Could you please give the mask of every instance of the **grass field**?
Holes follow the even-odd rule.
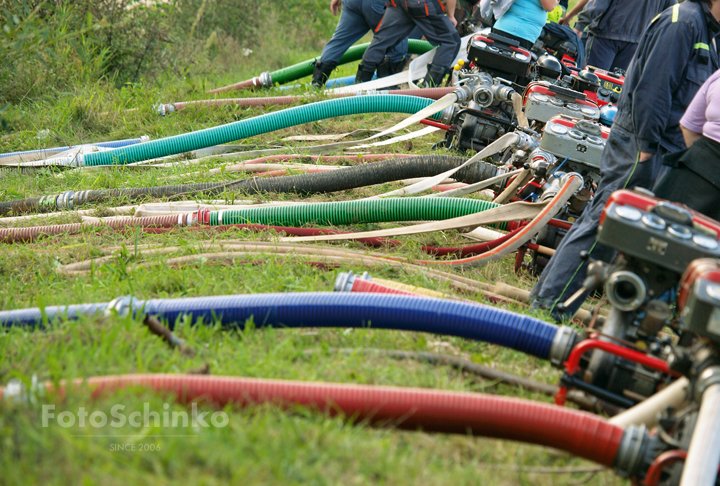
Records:
[[[41,400],[36,403],[5,403],[0,406],[0,484],[269,484],[596,485],[625,484],[612,473],[554,450],[511,442],[355,426],[350,419],[324,417],[301,409],[287,413],[270,406],[239,410],[228,407],[229,421],[227,427],[186,429],[157,426],[135,428],[42,426]],[[550,397],[491,382],[445,367],[363,353],[368,348],[445,353],[547,383],[557,384],[560,374],[544,362],[504,348],[457,338],[365,329],[300,329],[226,330],[216,325],[179,327],[176,333],[196,351],[194,358],[170,348],[131,318],[96,317],[54,325],[42,331],[11,329],[0,333],[0,385],[14,378],[52,380],[129,373],[184,373],[201,371],[221,375],[436,388],[498,394],[551,402]],[[344,265],[339,269],[319,269],[309,265],[307,256],[257,255],[258,264],[204,264],[169,267],[163,263],[166,258],[197,253],[199,243],[209,239],[274,240],[274,235],[236,231],[209,234],[177,230],[167,234],[92,232],[0,247],[0,309],[72,303],[103,302],[125,294],[141,298],[198,296],[243,293],[331,291],[337,271],[363,272],[362,266]],[[259,115],[263,110],[235,108],[192,108],[161,118],[153,111],[153,104],[204,98],[203,90],[259,74],[257,61],[248,61],[220,79],[170,79],[159,85],[128,85],[120,89],[95,84],[10,107],[8,114],[14,127],[0,139],[0,152],[149,135],[155,139]],[[238,174],[182,176],[184,172],[205,171],[232,160],[208,159],[192,167],[140,170],[117,168],[99,171],[39,171],[32,174],[4,173],[0,181],[0,201],[73,190],[161,185],[186,181],[198,182],[236,179]],[[281,139],[291,135],[344,133],[360,128],[386,128],[404,116],[377,114],[326,120],[237,142],[254,148],[288,144]],[[92,402],[85,392],[55,403],[55,414],[80,408],[108,413],[115,404],[126,405],[126,411],[163,410],[164,396],[126,392]],[[454,272],[486,283],[501,281],[530,289],[533,279],[514,275],[510,258],[484,268]],[[383,251],[410,258],[422,256],[417,243],[455,245],[467,242],[455,232],[401,238],[403,247]],[[423,275],[389,267],[371,270],[372,275],[459,295],[454,290]],[[69,276],[57,270],[63,265],[103,255],[103,248],[120,247],[115,258],[86,274]],[[352,199],[401,187],[395,183],[338,194],[311,197],[313,201]],[[374,152],[427,154],[436,138],[428,137]],[[298,196],[227,193],[220,199],[307,200]],[[168,255],[144,255],[137,245],[179,246],[179,251]],[[306,87],[281,92],[241,93],[236,96],[265,96],[308,93]],[[80,222],[80,216],[70,212],[52,222]],[[98,215],[127,201],[118,200],[96,209]],[[354,74],[355,65],[343,66],[335,76]],[[154,451],[117,451],[129,444]],[[341,246],[364,251],[360,243],[346,243]],[[393,225],[362,225],[365,230]],[[50,130],[45,138],[36,138],[41,130]],[[337,348],[357,350],[341,354]],[[170,411],[185,410],[173,404]]]

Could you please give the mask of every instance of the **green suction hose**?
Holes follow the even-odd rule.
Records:
[[[313,74],[315,62],[320,60],[320,56],[282,69],[271,72],[270,75],[273,83],[280,84],[284,84]],[[340,65],[360,60],[370,43],[365,43],[350,47],[341,58],[338,64]],[[434,48],[429,42],[420,40],[410,39],[408,43],[408,53],[413,54],[422,54]]]
[[[85,166],[124,164],[182,153],[231,142],[289,127],[324,119],[356,114],[386,112],[413,114],[432,104],[434,100],[412,96],[396,95],[366,95],[328,100],[291,108],[219,126],[108,151],[88,154],[83,157]]]
[[[470,199],[440,198],[411,198],[370,199],[350,201],[283,206],[276,206],[235,210],[215,211],[210,213],[209,225],[240,224],[244,223],[286,226],[299,226],[305,224],[344,225],[401,221],[428,221],[449,219],[483,211],[499,206],[492,202]]]

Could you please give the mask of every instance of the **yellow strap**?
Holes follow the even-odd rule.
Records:
[[[660,14],[656,15],[651,21],[651,24],[655,22],[661,15],[662,14]]]
[[[679,9],[680,5],[679,4],[675,4],[673,7],[672,17],[671,21],[675,24],[678,20],[679,14]]]
[[[709,45],[704,43],[699,42],[694,45],[694,49],[701,49],[710,51],[709,50]]]

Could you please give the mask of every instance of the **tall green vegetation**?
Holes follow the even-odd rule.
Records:
[[[238,66],[256,66],[260,69],[275,69],[295,60],[295,56],[319,50],[332,33],[336,20],[330,13],[325,0],[266,1],[231,0],[0,0],[0,106],[57,95],[85,85],[100,82],[109,87],[116,87],[131,83],[165,82],[172,77],[196,77],[238,71]]]

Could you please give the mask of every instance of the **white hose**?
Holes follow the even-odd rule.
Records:
[[[688,403],[689,389],[689,381],[686,377],[681,377],[674,382],[635,406],[609,419],[609,423],[620,426],[625,427],[632,425],[644,425],[649,428],[652,428],[658,424],[658,416],[668,408],[666,407],[671,407],[677,410],[681,409]]]
[[[518,174],[524,170],[523,168],[501,174],[486,180],[448,191],[429,195],[423,197],[458,197],[480,191],[498,182],[500,182],[516,174]]]
[[[691,440],[683,469],[680,486],[715,486],[720,464],[720,412],[720,384],[716,383],[708,386],[703,393],[700,409]]]
[[[429,189],[435,186],[440,182],[450,177],[458,171],[470,164],[500,152],[513,144],[517,143],[519,139],[518,135],[514,133],[507,133],[461,165],[457,167],[432,177],[427,178],[425,181],[400,189],[369,198],[370,199],[385,197],[410,195],[419,193]]]
[[[402,72],[397,74],[367,82],[345,86],[324,91],[326,94],[335,93],[356,93],[364,91],[371,92],[384,88],[401,84],[408,83],[412,88],[417,86],[412,82],[425,76],[427,72],[427,67],[435,57],[436,48],[412,60],[410,64],[407,72]],[[469,41],[473,34],[461,38],[461,45],[458,54],[452,64],[456,64],[458,60],[465,57],[466,48]]]

